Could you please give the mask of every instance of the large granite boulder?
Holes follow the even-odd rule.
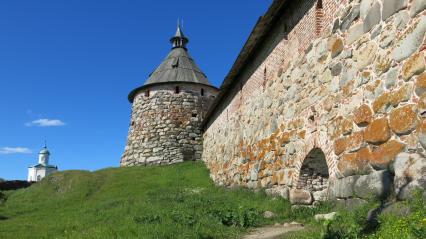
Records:
[[[362,206],[366,205],[368,202],[365,200],[357,198],[350,198],[345,201],[345,205],[346,209],[351,210],[355,209]]]
[[[376,25],[380,22],[381,18],[381,7],[379,3],[379,2],[376,1],[372,6],[367,13],[365,18],[364,19],[364,29],[363,27],[364,32],[368,32]]]
[[[400,153],[396,158],[393,166],[395,174],[394,181],[394,185],[397,198],[401,200],[406,199],[411,197],[415,189],[426,190],[426,156],[418,154]]]
[[[404,8],[407,6],[408,0],[383,0],[383,6],[382,19],[385,20],[391,16],[395,13]]]
[[[290,192],[290,200],[291,204],[295,204],[308,205],[312,204],[313,200],[312,196],[310,192],[306,190],[296,189],[291,189]]]
[[[340,179],[334,179],[330,180],[329,184],[328,195],[329,199],[334,200],[337,198],[349,198],[353,196],[354,194],[353,188],[359,176],[350,176]]]
[[[422,16],[418,22],[413,26],[412,31],[408,31],[405,35],[401,36],[400,40],[397,44],[396,48],[393,49],[392,54],[392,58],[397,61],[399,62],[411,56],[419,48],[423,41],[424,36],[426,31],[426,16]]]
[[[364,175],[359,177],[354,186],[355,195],[361,198],[375,198],[382,199],[388,196],[391,190],[392,184],[392,180],[390,172],[386,170],[376,171],[368,175]]]
[[[289,199],[289,188],[284,186],[285,187],[275,187],[266,189],[265,192],[268,195],[273,196],[277,196],[281,197],[285,199]]]
[[[412,4],[411,5],[410,12],[410,16],[413,17],[417,14],[426,9],[426,1],[422,0],[413,0]]]

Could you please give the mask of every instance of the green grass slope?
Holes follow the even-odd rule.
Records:
[[[304,223],[307,227],[303,231],[286,234],[281,238],[325,238],[329,239],[348,238],[426,238],[426,206],[419,193],[414,199],[403,203],[411,209],[411,214],[403,217],[383,216],[379,218],[380,226],[373,231],[365,232],[366,216],[369,210],[377,207],[378,202],[371,202],[367,205],[349,211],[326,203],[314,209],[302,208],[292,210],[289,202],[283,199],[268,197],[261,191],[257,192],[241,189],[232,190],[215,186],[209,177],[208,172],[202,162],[188,162],[171,166],[122,168],[106,169],[91,173],[84,171],[66,171],[51,175],[42,181],[28,188],[15,191],[0,192],[0,239],[43,238],[158,238],[162,239],[173,238],[238,238],[251,228],[268,224],[296,221]],[[313,216],[318,213],[326,213],[337,210],[339,216],[334,221],[315,222]],[[266,211],[273,211],[276,216],[271,219],[266,219],[261,215]]]
[[[83,171],[65,171],[50,176],[29,188],[12,192],[5,192],[6,201],[0,203],[0,238],[236,238],[250,227],[275,222],[270,219],[264,219],[261,214],[268,209],[276,213],[275,221],[284,221],[296,218],[298,213],[290,215],[290,205],[286,200],[269,198],[262,192],[256,193],[241,189],[231,190],[214,186],[204,165],[199,162],[189,162],[176,165],[163,167],[142,167],[106,169],[92,173]]]

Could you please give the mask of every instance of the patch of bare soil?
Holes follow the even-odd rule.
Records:
[[[243,237],[242,239],[273,239],[278,238],[284,234],[289,232],[303,230],[304,228],[303,224],[293,222],[291,223],[279,224],[271,226],[267,226],[259,228],[257,228],[254,230],[249,234]]]

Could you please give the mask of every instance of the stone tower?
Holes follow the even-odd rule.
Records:
[[[121,166],[166,164],[164,165],[190,160],[200,160],[202,152],[202,139],[201,124],[206,113],[218,92],[218,89],[210,85],[205,75],[198,67],[189,54],[186,46],[189,41],[184,35],[178,23],[176,34],[170,40],[172,47],[171,51],[155,71],[149,77],[145,84],[131,91],[128,98],[132,106],[131,119],[126,146],[121,161]]]

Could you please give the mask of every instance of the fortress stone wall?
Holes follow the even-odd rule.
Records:
[[[192,83],[170,83],[168,84],[156,85],[147,87],[136,95],[133,102],[131,119],[126,147],[121,162],[122,166],[165,164],[165,165],[184,161],[200,159],[202,152],[202,136],[200,125],[208,108],[211,104],[216,93],[216,89],[205,85],[199,85]]]
[[[401,200],[410,196],[409,192],[416,187],[426,188],[426,95],[425,51],[426,47],[426,4],[424,0],[324,0],[320,1],[287,1],[277,13],[266,36],[251,50],[250,59],[229,82],[221,87],[222,95],[215,103],[205,124],[203,159],[210,170],[212,179],[218,184],[228,186],[242,186],[252,188],[267,188],[267,191],[288,198],[295,204],[309,204],[328,199],[337,199],[347,204],[371,197],[383,198],[392,192]]]

